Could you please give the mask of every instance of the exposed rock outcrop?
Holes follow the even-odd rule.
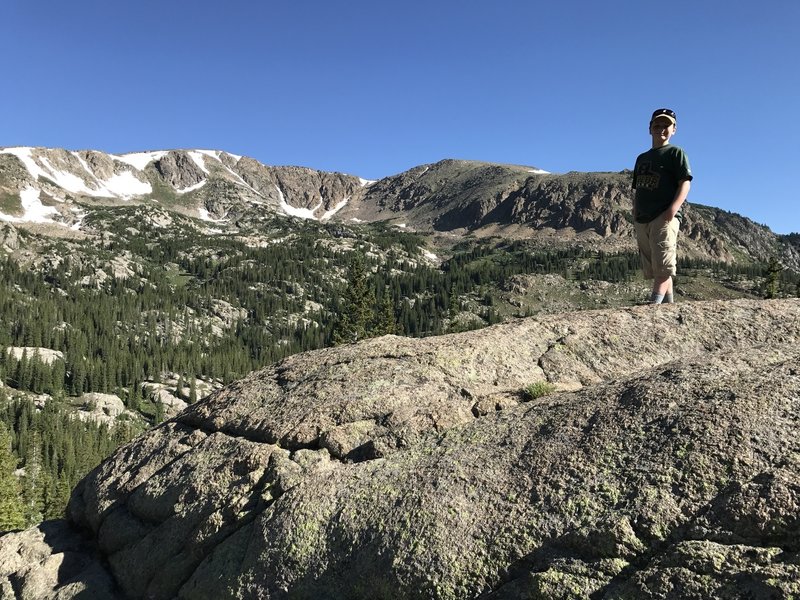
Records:
[[[91,598],[95,600],[110,600],[120,597],[113,580],[108,572],[93,554],[92,547],[64,521],[49,521],[29,530],[7,534],[0,538],[0,599],[39,600],[47,598]]]
[[[20,246],[20,237],[15,227],[6,223],[0,224],[0,247],[10,252],[18,250]]]
[[[46,581],[47,597],[74,597],[78,588],[108,594],[107,579],[94,577],[104,564],[118,597],[141,598],[603,598],[725,598],[737,590],[752,598],[788,597],[799,593],[800,557],[800,300],[708,302],[575,313],[523,320],[475,332],[418,340],[387,336],[354,345],[296,355],[227,386],[121,449],[77,486],[69,505],[70,535],[82,545],[82,566],[61,578],[43,574],[52,560],[44,548],[23,566],[24,538],[40,545],[43,528],[0,538],[0,552],[9,557],[2,586],[16,594],[34,581]],[[531,401],[520,390],[536,381],[548,381],[559,390]]]
[[[170,151],[160,158],[154,161],[153,166],[162,179],[174,188],[178,190],[185,189],[196,185],[205,179],[206,175],[202,168],[186,152],[178,151]]]

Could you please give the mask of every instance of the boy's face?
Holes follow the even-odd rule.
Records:
[[[650,132],[653,142],[653,147],[659,147],[667,144],[676,131],[676,125],[671,120],[664,117],[658,117],[650,123]]]

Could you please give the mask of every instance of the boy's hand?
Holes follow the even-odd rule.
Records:
[[[677,214],[688,195],[691,185],[690,180],[686,180],[684,179],[679,182],[678,188],[674,199],[670,206],[661,214],[666,222],[671,221]]]
[[[668,209],[664,211],[661,215],[665,222],[670,222],[676,215],[678,211],[673,209],[674,208],[670,207]]]

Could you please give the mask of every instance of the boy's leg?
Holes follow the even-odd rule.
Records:
[[[648,223],[634,223],[637,242],[643,274],[646,279],[653,279],[650,301],[652,303],[659,304],[663,302],[671,281],[670,277],[665,278],[661,275],[655,274],[655,270],[660,270],[661,252],[658,244],[659,240],[658,225],[655,221]],[[656,258],[656,264],[653,263]]]
[[[674,287],[674,278],[670,278],[669,286],[669,290],[665,293],[664,302],[670,304],[674,303],[674,293],[673,295]]]
[[[667,297],[672,297],[672,280],[671,276],[663,276],[659,275],[654,277],[652,292],[651,297],[651,302],[659,304],[667,301]]]
[[[652,256],[652,247],[650,239],[650,223],[642,223],[634,222],[637,243],[643,275],[645,279],[653,279]]]
[[[676,218],[666,223],[658,219],[652,223],[650,239],[652,258],[652,266],[654,275],[653,290],[654,302],[657,298],[659,303],[668,296],[671,303],[673,296],[673,282],[672,277],[676,275],[677,257],[677,240],[679,228],[679,223]]]

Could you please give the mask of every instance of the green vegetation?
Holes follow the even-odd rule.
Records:
[[[556,388],[553,384],[545,381],[539,381],[525,387],[523,391],[523,395],[526,400],[533,400],[545,396],[554,392]]]
[[[336,317],[336,322],[333,333],[333,340],[334,344],[353,343],[365,338],[374,330],[377,323],[372,323],[380,316],[374,309],[376,301],[374,292],[369,284],[362,255],[355,253],[351,261],[348,273],[347,284],[343,294],[342,310]]]
[[[777,258],[773,257],[772,256],[766,269],[764,284],[764,297],[767,299],[772,299],[778,297],[779,289],[780,276],[783,269]]]
[[[15,216],[19,216],[23,214],[21,200],[19,195],[6,192],[0,191],[0,213]]]
[[[30,400],[0,401],[0,530],[19,528],[37,523],[42,520],[62,517],[71,491],[76,483],[119,445],[133,438],[141,430],[124,421],[119,421],[113,428],[90,421],[85,422],[73,417],[61,397],[55,397],[39,407]],[[22,469],[22,476],[7,476],[18,468]]]
[[[23,528],[26,524],[25,516],[22,507],[22,490],[18,479],[15,474],[17,460],[12,452],[12,440],[5,425],[0,421],[0,532]]]

